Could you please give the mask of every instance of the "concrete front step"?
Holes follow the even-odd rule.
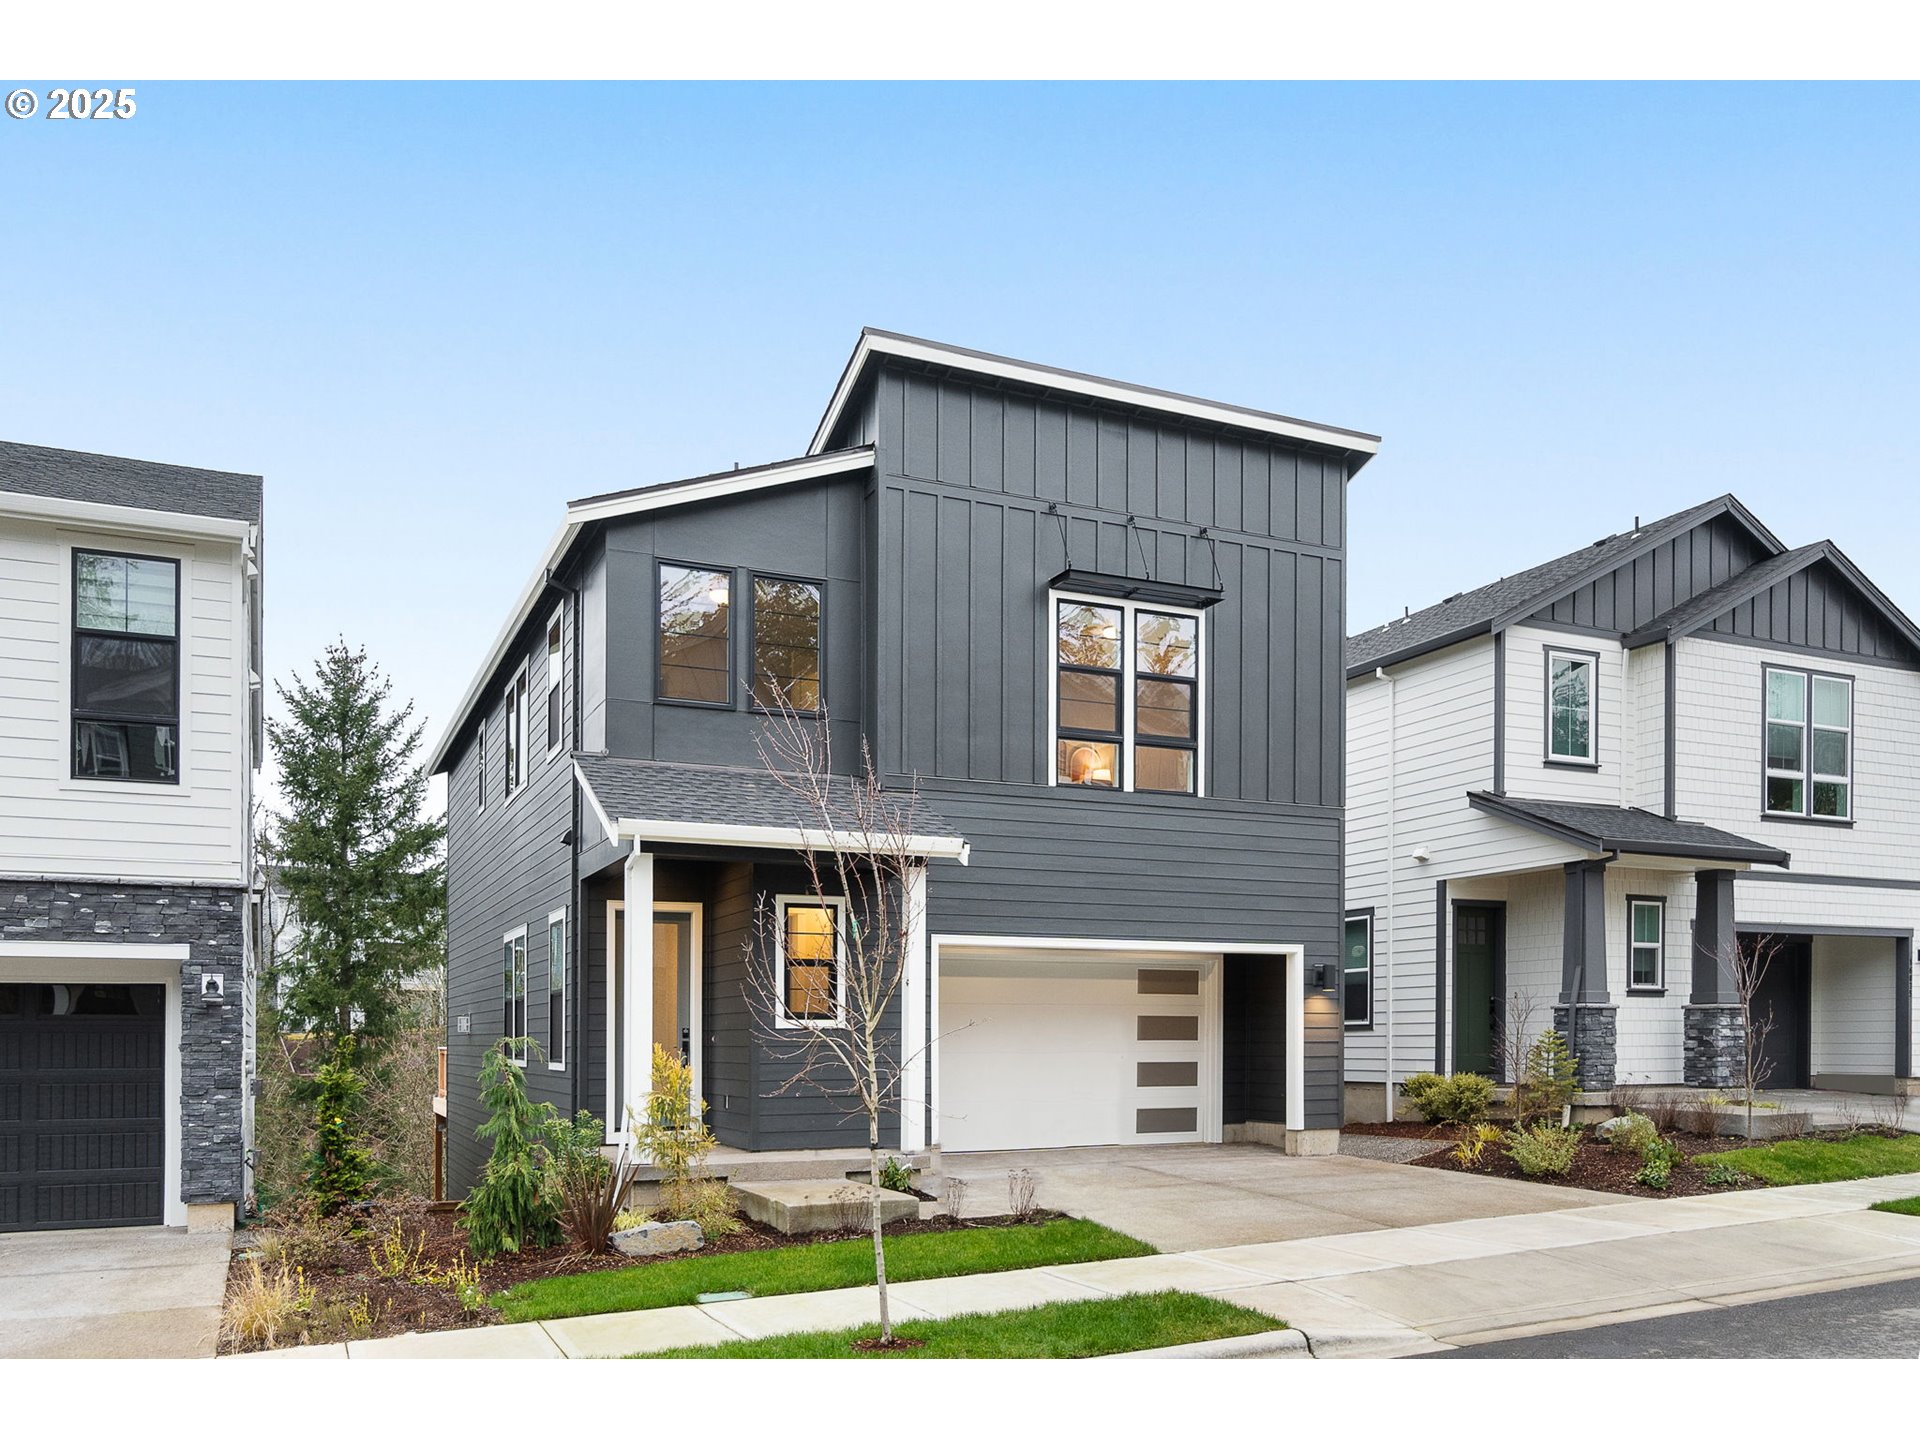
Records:
[[[786,1234],[795,1235],[863,1227],[869,1224],[870,1208],[877,1195],[883,1224],[919,1217],[920,1203],[916,1197],[843,1179],[763,1179],[732,1182],[745,1215]]]

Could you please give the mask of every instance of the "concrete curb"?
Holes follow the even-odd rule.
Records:
[[[1162,1359],[1195,1359],[1312,1358],[1306,1337],[1298,1330],[1282,1329],[1273,1331],[1114,1354],[1097,1358],[1111,1360]]]

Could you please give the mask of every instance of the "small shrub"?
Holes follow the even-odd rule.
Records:
[[[1018,1221],[1024,1222],[1031,1219],[1036,1209],[1038,1178],[1031,1169],[1019,1168],[1008,1173],[1009,1214]]]
[[[335,1263],[339,1247],[349,1239],[350,1228],[345,1218],[325,1215],[309,1202],[283,1207],[281,1223],[261,1231],[256,1246],[264,1264],[292,1269],[313,1270]]]
[[[1549,1028],[1541,1033],[1528,1048],[1515,1090],[1517,1112],[1542,1115],[1555,1120],[1571,1101],[1577,1086],[1576,1068],[1565,1038],[1558,1030]]]
[[[271,1350],[284,1341],[295,1344],[305,1336],[307,1318],[313,1304],[313,1291],[300,1269],[282,1265],[268,1266],[257,1259],[250,1261],[239,1285],[228,1300],[222,1322],[231,1339]]]
[[[661,1205],[654,1218],[692,1221],[699,1225],[704,1236],[710,1239],[733,1235],[745,1227],[740,1219],[738,1199],[731,1187],[723,1180],[712,1178],[695,1178],[690,1180],[661,1182]],[[858,1191],[851,1191],[857,1203],[858,1217],[851,1226],[841,1227],[856,1229],[865,1228],[867,1208]]]
[[[651,1084],[644,1115],[629,1117],[635,1145],[664,1175],[664,1183],[685,1182],[694,1178],[718,1139],[703,1123],[705,1102],[692,1094],[692,1070],[678,1053],[655,1044],[652,1057]]]
[[[949,1222],[957,1224],[962,1220],[968,1187],[967,1181],[957,1176],[949,1176],[944,1179],[941,1197],[942,1209]]]
[[[426,1235],[419,1233],[410,1246],[404,1236],[401,1221],[396,1217],[388,1234],[378,1241],[367,1245],[368,1260],[376,1275],[386,1278],[416,1281],[428,1273],[431,1267],[425,1258]]]
[[[1650,1188],[1663,1191],[1669,1188],[1673,1167],[1682,1157],[1682,1151],[1676,1143],[1670,1140],[1656,1137],[1646,1148],[1642,1157],[1643,1163],[1635,1178],[1637,1182]]]
[[[1679,1119],[1683,1105],[1682,1096],[1671,1091],[1659,1091],[1641,1097],[1640,1108],[1660,1133],[1667,1133],[1679,1128]]]
[[[860,1190],[847,1186],[834,1192],[830,1198],[834,1206],[836,1220],[835,1229],[842,1232],[854,1232],[869,1229],[871,1215],[871,1202]]]
[[[1483,1121],[1491,1111],[1495,1088],[1491,1079],[1472,1073],[1464,1072],[1447,1077],[1431,1074],[1410,1075],[1403,1084],[1403,1091],[1409,1101],[1429,1123],[1473,1125]]]
[[[614,1218],[612,1229],[615,1234],[633,1229],[650,1222],[651,1212],[645,1209],[630,1209],[621,1210]]]
[[[477,1314],[487,1307],[486,1293],[483,1287],[478,1263],[457,1255],[448,1265],[431,1267],[422,1278],[422,1282],[447,1290],[455,1296],[466,1314]]]
[[[916,1168],[906,1163],[903,1157],[889,1156],[881,1164],[879,1176],[881,1188],[901,1193],[914,1194],[914,1180]]]
[[[1733,1185],[1742,1183],[1746,1177],[1743,1172],[1724,1160],[1716,1160],[1707,1166],[1703,1179],[1705,1184],[1715,1186]]]
[[[1803,1139],[1811,1128],[1811,1115],[1804,1111],[1781,1111],[1773,1128],[1775,1135],[1782,1139]]]
[[[1482,1162],[1487,1145],[1500,1137],[1501,1132],[1497,1126],[1481,1123],[1476,1126],[1454,1146],[1451,1155],[1457,1165],[1463,1169],[1477,1168]]]
[[[376,1186],[373,1156],[360,1137],[358,1120],[366,1083],[354,1067],[355,1039],[348,1035],[338,1038],[332,1056],[314,1073],[316,1134],[307,1172],[307,1191],[322,1213],[330,1216],[345,1207],[368,1199]]]
[[[556,1117],[546,1123],[543,1140],[547,1154],[546,1175],[555,1192],[555,1204],[561,1226],[574,1245],[586,1254],[604,1254],[609,1248],[614,1221],[623,1206],[636,1169],[632,1150],[624,1147],[611,1163],[601,1152],[604,1133],[601,1123],[584,1109],[571,1121]]]
[[[1612,1148],[1645,1160],[1650,1148],[1659,1141],[1658,1130],[1651,1118],[1629,1109],[1605,1131],[1605,1138]]]
[[[1564,1175],[1570,1171],[1582,1139],[1580,1128],[1563,1128],[1555,1123],[1543,1121],[1526,1126],[1515,1126],[1505,1134],[1506,1151],[1521,1171],[1528,1176]]]
[[[533,1042],[508,1040],[489,1054],[480,1074],[481,1097],[488,1116],[477,1129],[480,1137],[494,1143],[480,1180],[460,1207],[460,1219],[474,1253],[483,1258],[551,1245],[560,1237],[555,1194],[540,1172],[543,1127],[555,1115],[551,1106],[535,1106],[527,1096],[523,1072],[511,1059],[514,1049],[537,1055]]]

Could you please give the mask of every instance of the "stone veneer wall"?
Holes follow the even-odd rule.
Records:
[[[1553,1011],[1553,1027],[1567,1039],[1575,1063],[1578,1086],[1583,1091],[1610,1090],[1616,1082],[1617,1052],[1617,1011],[1614,1006],[1578,1006],[1578,1034],[1570,1034],[1570,1007],[1558,1004]]]
[[[1719,1089],[1737,1088],[1743,1084],[1745,1067],[1745,1035],[1741,1010],[1732,1005],[1688,1005],[1684,1013],[1684,1083],[1690,1086]]]
[[[184,1203],[238,1203],[244,1191],[242,1128],[244,1071],[242,986],[245,982],[245,897],[242,889],[181,886],[105,885],[74,882],[0,881],[0,938],[11,940],[190,944],[192,956],[181,965],[181,1193]],[[202,972],[217,971],[225,977],[225,1004],[214,1006],[201,1002]]]

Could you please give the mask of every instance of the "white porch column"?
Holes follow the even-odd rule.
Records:
[[[926,924],[927,866],[920,862],[912,866],[905,879],[903,900],[904,910],[905,952],[902,957],[902,1051],[903,1069],[900,1092],[902,1151],[914,1152],[928,1145],[927,1104],[932,1057],[928,1021],[930,986]]]
[[[640,852],[637,843],[624,868],[625,953],[621,958],[622,1029],[622,1059],[621,1108],[615,1128],[626,1131],[628,1113],[642,1113],[649,1092],[652,1048],[654,864],[652,855]]]
[[[1304,948],[1295,947],[1286,954],[1286,1028],[1285,1125],[1289,1132],[1305,1131],[1305,953]]]

